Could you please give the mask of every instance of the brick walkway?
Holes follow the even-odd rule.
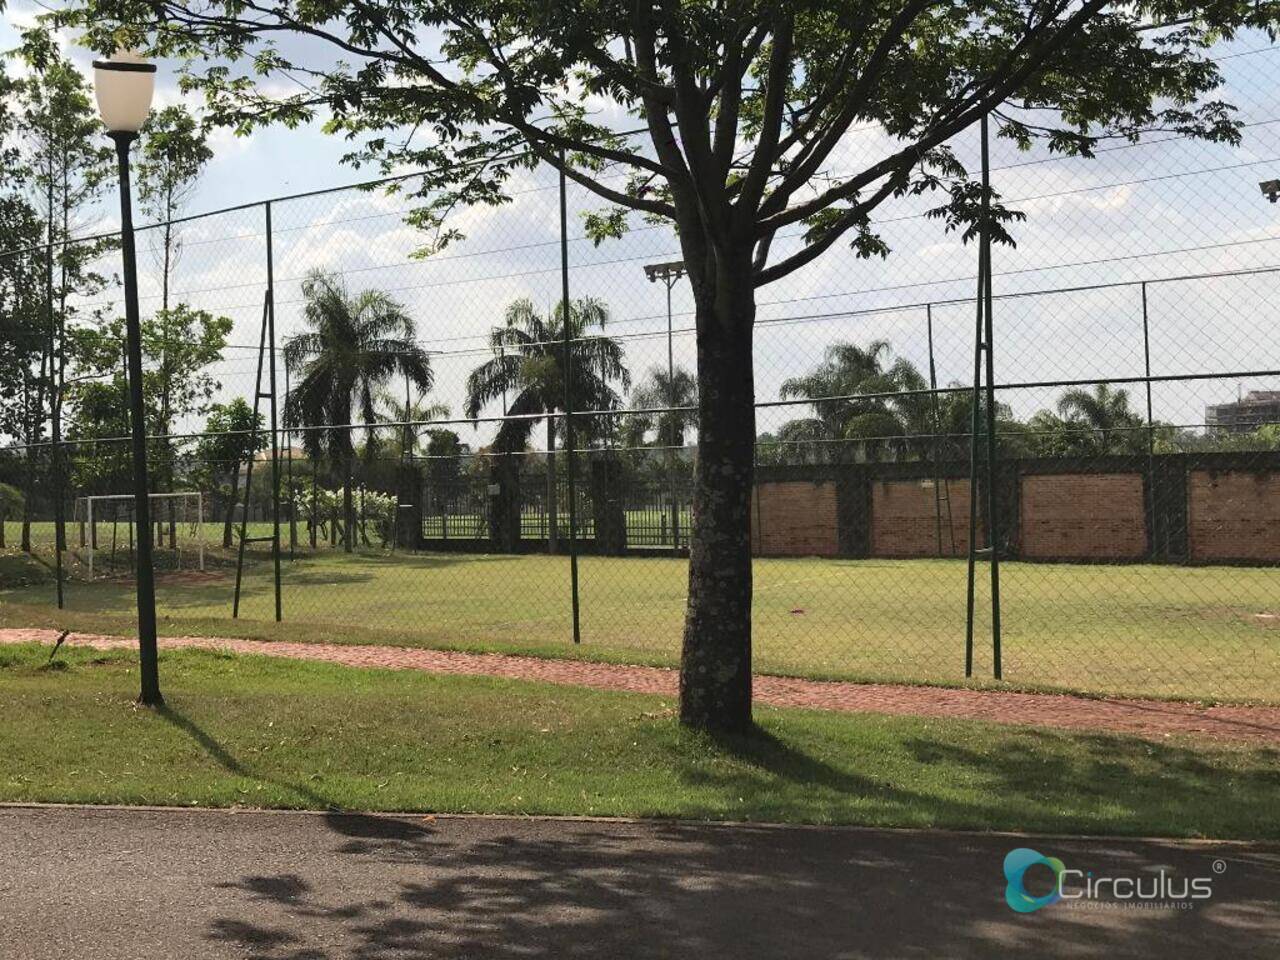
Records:
[[[756,702],[776,706],[928,717],[948,717],[1063,728],[1105,730],[1155,739],[1183,735],[1280,746],[1280,707],[1218,706],[1205,708],[1191,703],[1085,698],[1061,695],[845,682],[828,682],[769,676],[755,677]],[[594,688],[676,696],[677,672],[664,668],[369,645],[338,645],[201,637],[177,637],[160,639],[162,649],[200,648],[329,662],[347,666],[421,670],[440,674],[496,676]],[[46,629],[0,629],[0,644],[30,642],[53,643],[59,632]],[[135,640],[91,634],[70,634],[67,645],[101,648],[133,647]]]

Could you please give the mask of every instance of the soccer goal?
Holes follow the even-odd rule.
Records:
[[[88,579],[93,580],[96,571],[113,574],[120,570],[132,570],[134,565],[135,498],[132,494],[81,496],[75,502],[73,522],[78,524],[80,546],[86,558]],[[205,569],[203,522],[203,498],[199,490],[149,494],[149,501],[154,544],[153,557],[157,569]]]

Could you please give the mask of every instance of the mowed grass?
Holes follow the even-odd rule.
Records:
[[[158,596],[162,632],[460,648],[670,665],[678,661],[687,587],[687,561],[669,557],[579,558],[582,644],[572,644],[568,557],[365,552],[353,554],[302,551],[283,567],[284,624],[275,624],[270,565],[259,557],[246,571],[240,620],[230,619],[235,570],[212,562],[207,577],[161,576]],[[1073,565],[1002,563],[1003,664],[1005,681],[1020,686],[1148,696],[1280,701],[1280,570],[1269,568]],[[963,681],[966,573],[964,560],[902,560],[760,559],[754,565],[754,660],[759,671],[811,677],[949,683]],[[66,583],[66,611],[53,610],[53,583],[37,581],[37,565],[11,552],[0,560],[0,583],[19,584],[0,591],[0,623],[7,626],[43,625],[126,633],[133,629],[134,587],[127,579]],[[975,676],[992,674],[987,579],[979,577]]]
[[[1280,754],[1273,750],[1173,741],[1156,744],[1128,738],[976,723],[761,709],[757,735],[714,739],[681,730],[664,699],[494,679],[369,670],[200,651],[165,652],[159,664],[168,706],[158,712],[134,705],[138,678],[132,653],[69,649],[49,668],[47,646],[0,647],[0,800],[365,809],[479,813],[616,815],[1232,838],[1276,838],[1280,830],[1274,799],[1280,789]]]

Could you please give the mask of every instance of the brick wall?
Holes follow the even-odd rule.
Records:
[[[933,480],[908,480],[873,480],[871,484],[871,520],[870,551],[872,556],[889,557],[939,556],[937,506]],[[967,555],[970,493],[968,479],[943,481],[942,489],[950,501],[950,532],[948,528],[947,499],[942,502],[942,556]],[[979,526],[979,544],[984,542],[981,520]]]
[[[1153,519],[1144,482],[1151,465],[1146,456],[1116,456],[1099,459],[1096,474],[1071,472],[1078,464],[1048,460],[1002,462],[999,475],[1001,527],[1006,556],[1038,560],[1129,561],[1229,563],[1280,563],[1280,452],[1273,453],[1169,455],[1158,457],[1150,482],[1154,500]],[[925,557],[939,555],[933,482],[920,476],[925,464],[865,464],[830,468],[800,467],[774,468],[761,479],[751,518],[755,550],[766,555]],[[947,466],[952,528],[943,527],[943,556],[954,553],[963,557],[968,550],[969,484],[952,463]]]
[[[1080,474],[1032,475],[1021,477],[1021,555],[1031,559],[1113,560],[1142,558],[1148,551],[1143,482],[1142,474]]]
[[[1254,473],[1242,471],[1220,472],[1192,470],[1188,482],[1188,525],[1190,557],[1197,561],[1280,561],[1280,475],[1272,473]]]
[[[838,553],[836,484],[832,482],[791,481],[767,482],[757,484],[752,500],[751,527],[753,550],[756,555],[775,556],[834,556]]]

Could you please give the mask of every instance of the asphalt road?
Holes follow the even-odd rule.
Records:
[[[842,958],[1080,957],[1245,958],[1280,956],[1280,845],[1210,845],[1136,841],[1022,840],[1001,836],[641,823],[58,808],[0,808],[0,958],[19,960],[246,958],[265,960],[405,958]],[[1030,914],[1014,913],[1004,901],[1003,857],[1014,846],[1029,846],[1097,876],[1212,877],[1212,896],[1187,909],[1135,909],[1114,898],[1080,905],[1063,900]],[[1048,867],[1027,876],[1032,894],[1047,890]]]

